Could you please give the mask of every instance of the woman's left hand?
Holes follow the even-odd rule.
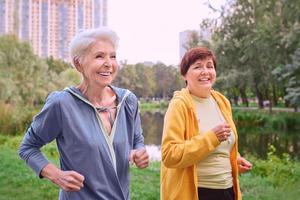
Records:
[[[239,173],[244,173],[250,171],[252,168],[252,164],[244,158],[240,156],[237,158],[238,167],[239,169]]]
[[[146,168],[149,164],[149,156],[145,148],[139,148],[141,149],[137,149],[131,150],[130,155],[130,161],[131,163],[135,163],[135,164],[137,167],[143,169],[141,168]]]

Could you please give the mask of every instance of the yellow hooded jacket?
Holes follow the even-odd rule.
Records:
[[[198,200],[197,179],[197,163],[215,149],[220,143],[214,132],[209,131],[205,134],[199,134],[199,129],[196,114],[196,109],[188,89],[185,88],[180,91],[175,92],[165,116],[161,149],[162,151],[161,178],[161,200]],[[225,119],[232,129],[235,135],[236,140],[230,154],[230,160],[232,168],[233,186],[235,193],[235,199],[240,200],[242,199],[239,187],[237,158],[238,154],[237,147],[237,131],[234,123],[232,119],[232,113],[229,101],[220,93],[212,90],[211,94],[217,103]]]

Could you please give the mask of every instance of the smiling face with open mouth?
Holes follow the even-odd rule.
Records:
[[[92,44],[88,51],[85,55],[80,66],[79,70],[83,76],[85,82],[89,85],[95,87],[105,87],[110,84],[114,79],[117,73],[118,69],[118,64],[116,58],[116,52],[114,47],[112,43],[107,40],[101,39]]]
[[[213,85],[215,83],[216,77],[216,72],[213,60],[211,57],[208,57],[204,59],[199,59],[194,62],[189,68],[187,72],[184,77],[187,83],[187,87],[191,93],[197,96],[202,97],[207,97],[206,94],[208,94],[209,95]]]

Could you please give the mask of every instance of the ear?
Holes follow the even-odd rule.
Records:
[[[73,61],[74,65],[77,70],[77,71],[82,72],[82,65],[80,63],[78,58],[74,58]]]

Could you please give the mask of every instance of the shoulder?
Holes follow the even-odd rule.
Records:
[[[125,101],[126,103],[133,104],[137,104],[138,100],[138,99],[134,93],[133,92],[129,90],[124,88],[120,88],[115,86],[111,86],[112,89],[114,90],[118,97],[120,101]]]
[[[170,117],[174,117],[178,118],[179,117],[183,117],[189,115],[192,110],[192,106],[189,105],[184,99],[180,98],[175,98],[173,97],[170,101],[168,108],[166,112],[165,117],[170,118]]]
[[[193,109],[193,104],[192,99],[190,94],[186,88],[183,88],[183,89],[179,91],[175,91],[173,97],[170,102],[169,104],[169,108],[182,109],[189,109],[187,108]]]
[[[72,98],[72,97],[69,92],[68,92],[64,90],[60,91],[54,91],[50,93],[49,94],[46,99],[46,105],[54,105],[58,106],[62,104],[65,104],[70,102],[70,98]]]
[[[217,91],[213,90],[212,91],[211,93],[212,95],[219,104],[221,103],[229,109],[231,109],[230,101],[221,93]]]

